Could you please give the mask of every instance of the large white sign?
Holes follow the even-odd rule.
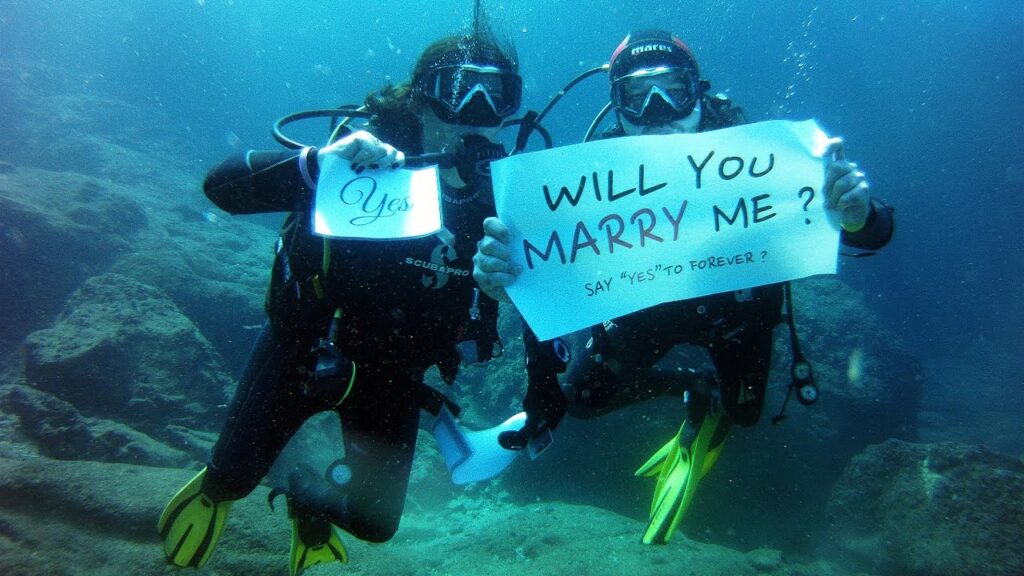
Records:
[[[823,155],[830,139],[814,122],[771,121],[697,134],[623,137],[511,157],[491,164],[497,215],[513,231],[512,258],[524,271],[507,292],[539,339],[549,339],[664,302],[741,289],[819,274],[835,274],[839,239],[837,216],[825,210]]]
[[[346,238],[377,239],[391,239],[420,237],[440,231],[442,225],[438,177],[436,166],[415,170],[398,169],[368,170],[358,174],[352,170],[349,161],[328,155],[321,162],[313,210],[314,232],[323,236]]]

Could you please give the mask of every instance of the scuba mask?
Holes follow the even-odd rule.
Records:
[[[611,100],[618,113],[631,123],[645,126],[666,124],[686,117],[693,113],[700,99],[700,82],[694,70],[676,67],[659,66],[634,71],[613,80],[611,87]]]
[[[462,64],[442,66],[432,69],[415,83],[414,88],[416,92],[426,98],[435,114],[445,123],[485,127],[499,126],[503,120],[517,111],[521,103],[522,81],[517,74],[493,65]]]

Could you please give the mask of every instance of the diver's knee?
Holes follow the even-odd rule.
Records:
[[[393,538],[399,527],[399,518],[390,516],[385,518],[361,517],[352,517],[347,530],[360,539],[368,542],[377,543],[381,543],[386,542]]]
[[[750,427],[755,425],[759,421],[763,406],[760,404],[749,403],[739,405],[734,408],[731,415],[733,423],[742,427]]]
[[[620,393],[620,385],[618,376],[611,371],[604,363],[595,363],[582,370],[571,373],[567,379],[568,383],[563,389],[570,401],[569,414],[575,417],[585,419],[592,418],[603,412],[612,402],[616,395]]]
[[[584,420],[589,420],[600,416],[603,412],[585,404],[579,404],[574,400],[570,402],[567,413],[572,418]]]

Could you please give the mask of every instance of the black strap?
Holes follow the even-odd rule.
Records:
[[[536,120],[539,115],[536,111],[530,110],[523,117],[520,121],[520,126],[518,131],[515,145],[512,154],[518,153],[525,149],[532,133],[536,129],[537,125]]]
[[[787,388],[786,396],[778,414],[771,419],[773,426],[786,419],[785,411],[793,391],[797,389],[799,401],[806,405],[813,404],[817,399],[817,386],[813,377],[813,370],[810,363],[803,354],[796,329],[792,303],[791,282],[784,282],[783,288],[786,310],[785,317],[789,329],[792,354],[792,360],[790,372],[791,382]]]
[[[791,344],[794,362],[803,357],[795,325],[792,303],[791,283],[786,281],[783,285],[784,297],[786,309],[786,321],[789,328]]]

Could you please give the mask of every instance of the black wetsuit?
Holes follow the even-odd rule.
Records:
[[[600,354],[584,353],[570,364],[564,379],[564,393],[569,396],[567,405],[554,375],[532,373],[524,407],[549,426],[557,425],[566,409],[575,417],[590,418],[639,401],[665,394],[681,395],[685,391],[697,392],[717,383],[727,416],[731,422],[749,426],[757,422],[764,404],[773,344],[773,328],[782,321],[783,284],[773,284],[749,289],[666,303],[621,317],[594,329],[590,351]],[[889,242],[893,231],[892,210],[883,203],[872,199],[872,208],[864,228],[856,233],[841,232],[841,242],[847,246],[874,251]],[[706,348],[714,365],[716,374],[654,368],[655,364],[674,347],[681,344],[688,344]],[[708,97],[704,100],[708,110],[701,123],[700,132],[745,123],[741,110],[722,97]],[[529,357],[543,359],[551,354],[551,346],[537,342],[528,332],[526,341],[535,343],[536,348],[527,352]],[[620,126],[604,136],[613,137],[624,135]],[[552,365],[541,360],[538,365]]]
[[[248,494],[260,482],[295,431],[313,414],[333,408],[340,418],[351,480],[332,502],[307,502],[305,506],[363,540],[382,541],[389,539],[397,529],[404,503],[417,435],[419,410],[428,403],[422,377],[429,366],[440,365],[446,378],[453,378],[458,366],[457,344],[474,333],[490,355],[489,341],[496,340],[497,304],[480,298],[481,319],[470,321],[475,286],[471,274],[471,258],[484,218],[493,214],[489,190],[481,188],[444,189],[444,232],[418,239],[381,241],[329,240],[329,265],[324,265],[325,239],[312,233],[310,210],[313,192],[309,183],[316,178],[315,153],[257,152],[228,160],[207,175],[205,193],[217,206],[233,214],[279,211],[291,212],[282,229],[266,304],[268,320],[251,355],[231,405],[227,421],[213,451],[203,489],[214,499],[238,499]],[[335,340],[339,352],[356,365],[356,377],[349,395],[337,408],[349,379],[325,391],[309,386],[318,355],[313,351],[339,308],[342,314]]]

